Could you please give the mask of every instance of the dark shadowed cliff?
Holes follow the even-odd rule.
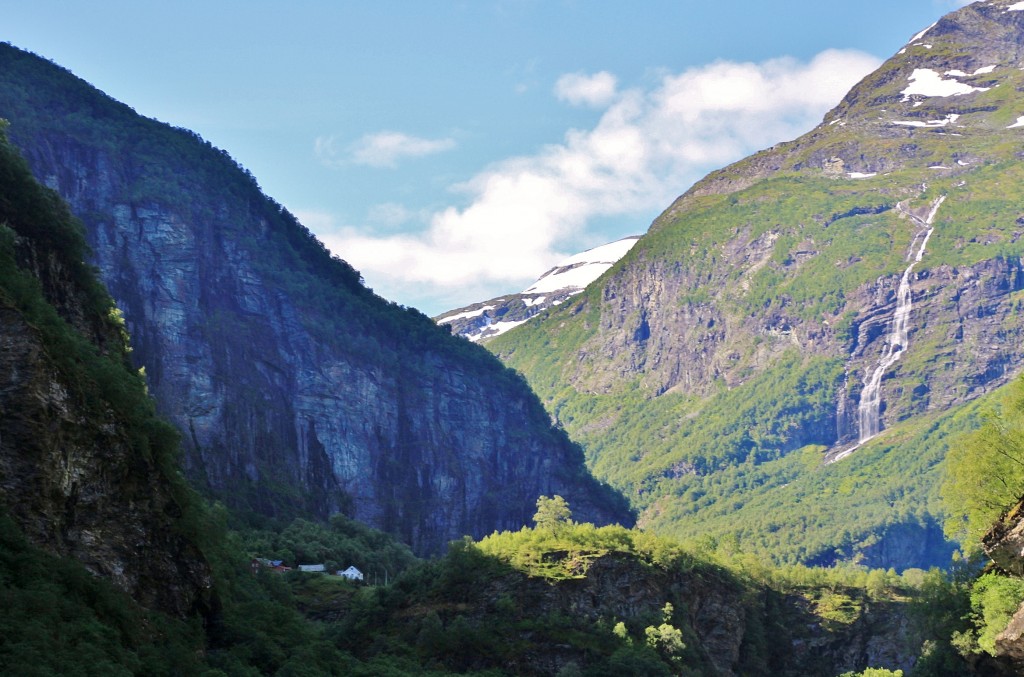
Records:
[[[210,570],[203,556],[181,530],[191,496],[177,470],[176,432],[156,418],[141,379],[128,362],[124,331],[110,298],[81,258],[87,249],[79,225],[56,196],[33,181],[25,162],[0,134],[0,504],[32,542],[57,555],[76,558],[92,573],[107,579],[147,607],[182,616],[209,609]]]
[[[0,116],[11,120],[10,135],[42,182],[60,192],[86,226],[94,260],[131,329],[136,364],[143,366],[160,411],[182,431],[186,467],[191,477],[233,505],[273,515],[346,513],[403,537],[421,552],[436,552],[451,539],[527,523],[538,495],[558,493],[570,499],[581,517],[601,522],[631,520],[622,499],[590,478],[579,450],[551,422],[525,382],[480,348],[452,337],[418,312],[387,303],[364,287],[357,272],[328,251],[286,211],[261,193],[254,179],[227,156],[189,132],[148,120],[47,61],[5,45],[0,48]]]

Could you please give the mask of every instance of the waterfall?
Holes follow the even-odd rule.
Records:
[[[927,229],[913,259],[903,273],[897,291],[896,306],[887,343],[873,372],[865,379],[858,407],[859,433],[858,446],[877,435],[881,430],[880,413],[881,394],[880,388],[883,375],[901,356],[907,347],[908,337],[908,322],[912,306],[912,297],[910,285],[913,268],[922,260],[928,242],[934,230],[933,221],[939,207],[945,199],[944,194],[935,201],[925,221],[908,213],[913,220]]]

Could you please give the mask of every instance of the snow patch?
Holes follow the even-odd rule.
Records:
[[[944,79],[940,73],[930,69],[915,69],[908,79],[910,84],[901,92],[904,96],[903,100],[907,101],[913,95],[946,97],[966,94],[977,91],[986,91],[990,88],[982,87],[973,87],[953,79]]]
[[[920,39],[938,23],[936,21],[912,37],[909,42],[913,43]],[[1023,2],[1019,4],[1024,4]]]
[[[521,299],[526,307],[531,307],[538,304],[543,302],[547,296],[538,296],[540,297],[525,298]]]
[[[973,75],[987,74],[992,72],[996,69],[996,65],[988,65],[990,66],[981,67],[974,71]]]
[[[934,166],[929,166],[929,169],[942,170],[950,169],[949,168],[949,167],[941,165],[932,165]]]
[[[1024,11],[1024,2],[1017,2],[1007,8],[1004,12],[1015,11]]]
[[[1007,129],[1013,128],[1024,127],[1024,116],[1019,116],[1013,124],[1007,126]]]
[[[956,77],[968,77],[967,73],[957,69],[951,69],[953,70],[948,70],[943,74]]]
[[[487,305],[474,310],[466,311],[447,316],[442,317],[437,320],[439,324],[451,322],[461,319],[466,319],[476,317],[481,315],[487,311],[495,308],[497,306],[491,305]]]
[[[488,338],[502,334],[526,322],[528,320],[522,320],[520,321],[505,321],[499,322],[489,325],[487,336]]]
[[[852,172],[848,172],[848,177],[852,179],[862,179],[874,177],[878,174],[874,172],[870,173]]]
[[[565,259],[522,292],[523,294],[548,293],[570,288],[582,289],[598,278],[627,253],[638,241],[639,237],[630,237],[591,249]]]
[[[961,115],[953,113],[940,120],[918,121],[893,121],[892,124],[897,125],[932,128],[943,127],[956,121]]]

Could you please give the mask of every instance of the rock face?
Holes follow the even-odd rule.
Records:
[[[595,473],[631,494],[648,526],[693,535],[706,526],[698,509],[685,529],[664,505],[692,501],[707,507],[712,490],[724,497],[713,513],[723,515],[783,469],[756,469],[810,444],[825,448],[824,459],[842,461],[856,450],[892,442],[895,429],[989,393],[1024,367],[1024,327],[1019,310],[1023,285],[1020,196],[1019,164],[1024,56],[1024,13],[1008,1],[972,4],[946,16],[856,86],[815,130],[709,175],[680,197],[655,222],[626,259],[573,301],[548,312],[547,318],[487,344],[528,377],[552,411],[585,446]],[[860,399],[885,354],[900,353],[879,375],[879,439],[861,448]],[[908,345],[894,345],[892,326],[900,307]],[[903,519],[894,509],[878,528]],[[905,276],[909,296],[896,300]],[[931,224],[927,215],[944,195]]]
[[[1018,670],[1024,668],[1024,604],[1011,619],[1006,628],[996,637],[995,645],[998,656]]]
[[[983,538],[983,549],[994,565],[1008,575],[1019,578],[1024,577],[1024,501],[1020,501],[999,520]],[[995,639],[995,658],[991,670],[997,674],[1020,674],[1024,669],[1024,604],[1022,604],[1003,631]]]
[[[1018,577],[1024,577],[1024,502],[1018,504],[993,526],[983,539],[983,547],[986,554],[998,568],[1010,575]]]
[[[717,674],[733,675],[740,662],[741,648],[745,643],[746,615],[758,613],[744,602],[742,587],[725,576],[710,578],[684,575],[641,566],[632,557],[611,554],[595,559],[583,578],[551,583],[545,580],[513,574],[493,582],[490,588],[482,591],[481,597],[495,599],[505,594],[514,597],[517,607],[537,616],[563,614],[584,619],[587,624],[603,618],[631,623],[638,619],[658,619],[666,601],[680,609],[685,623],[698,639],[701,652]],[[553,646],[536,652],[537,664],[520,667],[530,674],[555,674],[574,658],[558,651]]]
[[[577,254],[561,262],[520,293],[510,294],[443,313],[434,320],[440,324],[450,326],[453,334],[461,335],[472,341],[483,341],[501,334],[521,324],[545,310],[560,305],[581,292],[609,269],[635,245],[640,236],[631,236]]]
[[[426,617],[438,613],[449,627],[456,615],[464,615],[472,627],[486,627],[498,607],[503,619],[516,629],[504,640],[509,647],[530,646],[528,651],[515,653],[514,663],[493,664],[496,657],[485,656],[461,668],[467,670],[501,669],[521,675],[552,675],[588,667],[588,653],[535,628],[530,619],[561,619],[583,628],[622,622],[634,638],[644,636],[644,627],[663,623],[665,603],[672,604],[672,625],[681,630],[686,645],[693,653],[681,664],[696,674],[729,676],[742,675],[771,675],[775,677],[830,676],[871,666],[909,669],[915,656],[905,611],[901,604],[858,600],[859,610],[846,622],[831,622],[816,612],[814,603],[798,593],[784,594],[737,580],[720,568],[700,565],[691,570],[667,570],[622,553],[608,553],[594,558],[581,577],[555,581],[526,575],[510,568],[465,590],[457,605],[434,598],[396,611],[394,622],[424,628]],[[581,553],[548,552],[545,561]]]
[[[129,367],[117,326],[96,311],[96,304],[112,306],[84,265],[67,253],[75,250],[74,231],[69,238],[57,228],[71,222],[56,200],[35,183],[5,138],[0,140],[0,264],[3,268],[0,301],[0,507],[11,514],[31,541],[58,555],[77,559],[92,573],[106,578],[147,607],[183,617],[210,611],[211,573],[203,555],[178,529],[183,510],[176,490],[146,437],[155,433],[144,415],[126,417],[123,403],[115,406],[107,395],[111,383],[128,383],[136,376]],[[79,370],[60,360],[71,354],[73,360],[92,359],[99,368]],[[35,202],[55,205],[29,214],[18,206]],[[141,384],[133,395],[145,399]],[[97,384],[97,373],[107,381]],[[23,292],[37,285],[38,292]]]
[[[0,116],[11,120],[11,138],[23,150],[35,175],[63,196],[85,224],[96,262],[133,335],[134,359],[144,368],[161,412],[181,430],[188,474],[228,503],[268,514],[329,514],[341,511],[405,538],[419,553],[438,552],[450,539],[520,526],[530,520],[538,494],[563,494],[581,517],[599,522],[631,520],[623,500],[588,476],[579,450],[555,428],[525,383],[484,351],[449,335],[420,314],[382,301],[363,286],[356,271],[331,255],[288,213],[260,193],[254,180],[227,157],[191,134],[143,118],[51,64],[6,45],[0,47]]]

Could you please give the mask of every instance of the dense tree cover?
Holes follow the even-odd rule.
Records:
[[[454,543],[444,558],[409,562],[389,586],[360,585],[320,574],[252,572],[249,559],[271,548],[303,554],[340,552],[349,540],[359,541],[366,562],[387,562],[401,548],[388,537],[340,519],[329,525],[300,522],[230,529],[228,523],[237,521],[222,506],[211,506],[203,512],[204,547],[214,565],[217,594],[222,606],[206,623],[178,621],[139,609],[131,600],[71,562],[46,555],[26,544],[9,520],[0,522],[0,597],[5,603],[5,641],[0,649],[0,670],[10,674],[227,675],[372,675],[519,674],[545,654],[572,656],[564,675],[700,675],[713,673],[680,591],[691,585],[729,593],[746,625],[742,662],[744,674],[783,674],[791,631],[813,621],[830,633],[845,633],[861,624],[872,605],[905,604],[945,578],[938,572],[874,572],[851,566],[835,569],[800,567],[773,569],[756,558],[734,553],[727,543],[695,553],[672,541],[634,529],[563,523],[562,528],[496,533],[476,543],[469,540]],[[625,571],[662,586],[665,597],[647,612],[618,618],[592,618],[540,600],[531,579],[547,588],[586,579],[589,566],[602,557],[617,557]],[[781,600],[794,595],[807,600],[809,617],[797,615]],[[832,674],[824,657],[799,674]],[[81,665],[83,655],[89,657],[96,670]],[[928,637],[924,624],[912,636]]]
[[[556,579],[585,577],[590,561],[612,552],[628,554],[647,564],[668,568],[693,566],[695,561],[692,555],[676,542],[636,529],[629,529],[616,525],[597,527],[589,523],[578,524],[563,522],[555,529],[539,524],[536,529],[525,527],[516,532],[496,532],[481,540],[475,547],[482,553],[496,558],[530,575]],[[544,554],[552,552],[564,552],[565,557],[545,561]]]
[[[198,621],[186,623],[142,610],[126,595],[113,589],[108,583],[89,574],[76,562],[51,556],[29,544],[13,520],[0,511],[0,637],[0,673],[27,677],[107,675],[203,675],[203,667],[195,652],[203,633]]]
[[[241,548],[257,557],[284,561],[287,566],[302,564],[322,563],[332,572],[354,565],[365,574],[377,577],[382,583],[386,576],[393,578],[412,565],[416,560],[409,548],[392,537],[337,513],[326,524],[298,518],[282,525],[275,520],[265,520],[259,528],[243,527],[237,531]]]
[[[207,677],[278,675],[282,677],[345,675],[361,676],[431,674],[400,655],[358,660],[337,636],[338,626],[313,620],[317,611],[327,607],[336,615],[357,595],[359,587],[342,579],[314,574],[253,574],[242,542],[258,542],[259,535],[227,531],[223,507],[205,512],[204,548],[213,563],[219,609],[205,619],[178,620],[143,608],[105,581],[90,575],[76,561],[54,557],[27,543],[12,520],[0,515],[0,633],[0,673],[30,677],[106,675],[130,676],[191,675]],[[375,534],[380,550],[366,550],[362,555],[372,561],[384,561],[402,547],[380,532]],[[318,530],[306,526],[307,534],[337,532],[324,524]]]
[[[981,538],[1024,496],[1024,378],[1018,378],[1002,390],[984,414],[984,422],[978,429],[959,435],[952,444],[947,458],[942,493],[947,512],[946,530],[960,540],[965,551],[975,557],[981,557]],[[1024,581],[990,568],[973,580],[963,579],[956,584],[956,605],[944,604],[941,598],[931,600],[926,612],[931,619],[937,619],[938,632],[934,645],[936,652],[948,662],[951,655],[968,658],[996,654],[995,639],[1024,601]]]
[[[1024,494],[1024,378],[1017,378],[986,413],[984,424],[975,432],[959,437],[947,456],[945,477],[942,486],[942,495],[947,508],[946,530],[961,542],[968,551],[975,552],[980,545],[981,536],[991,527],[995,520]]]
[[[970,590],[970,600],[971,610],[967,618],[971,623],[971,629],[953,635],[954,645],[963,653],[968,654],[983,651],[993,655],[996,653],[995,640],[996,636],[1005,629],[1009,621],[1024,600],[1024,580],[1009,577],[993,573],[981,575],[974,581]]]

